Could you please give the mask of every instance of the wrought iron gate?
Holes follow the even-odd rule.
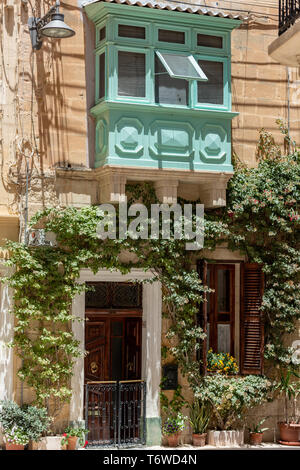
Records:
[[[85,413],[86,425],[89,431],[87,436],[88,446],[99,447],[123,446],[142,445],[146,444],[146,427],[145,423],[146,415],[146,381],[138,380],[133,381],[90,382],[86,384],[85,397]]]

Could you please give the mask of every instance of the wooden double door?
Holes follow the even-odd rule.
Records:
[[[85,360],[85,381],[111,381],[134,380],[141,379],[141,361],[142,323],[141,312],[137,311],[133,312],[123,311],[104,311],[86,311],[85,346],[87,353]]]

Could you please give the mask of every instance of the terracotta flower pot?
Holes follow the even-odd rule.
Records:
[[[76,448],[78,437],[74,436],[70,436],[72,437],[68,437],[67,451],[68,450],[76,450]]]
[[[6,445],[6,450],[24,450],[24,448],[25,446],[20,444],[10,443],[7,442]]]
[[[278,423],[280,435],[280,442],[287,445],[300,445],[300,424],[292,423],[291,423],[282,422]]]
[[[177,447],[179,444],[179,434],[177,434],[179,433],[167,436],[168,444],[169,447]]]
[[[250,444],[253,445],[260,445],[262,442],[263,433],[258,433],[250,432]]]
[[[201,434],[197,434],[193,433],[192,438],[193,446],[201,447],[205,446],[206,442],[206,438],[207,434],[205,433]]]

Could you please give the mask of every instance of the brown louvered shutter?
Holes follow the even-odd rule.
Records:
[[[263,359],[264,337],[262,312],[260,310],[262,300],[264,284],[264,275],[262,271],[261,266],[255,263],[242,263],[241,266],[241,352],[241,374],[263,374]]]
[[[201,343],[199,354],[199,358],[201,361],[200,372],[205,376],[207,372],[207,357],[206,353],[207,349],[207,337]],[[200,304],[198,319],[198,325],[202,328],[205,333],[207,333],[207,302],[205,301]],[[207,284],[207,262],[203,259],[198,261],[197,268],[199,276],[202,282],[205,287]],[[206,301],[206,293],[203,293],[204,299]]]

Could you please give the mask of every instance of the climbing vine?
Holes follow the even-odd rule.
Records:
[[[204,335],[202,329],[196,326],[196,314],[208,288],[202,284],[197,272],[193,269],[195,253],[186,250],[184,239],[133,239],[129,237],[99,239],[97,232],[98,223],[103,219],[96,206],[79,208],[50,208],[36,214],[31,221],[32,227],[42,227],[56,236],[56,245],[33,247],[10,241],[8,245],[11,254],[9,264],[15,267],[13,275],[7,281],[14,290],[14,313],[16,320],[15,333],[12,345],[22,360],[19,377],[35,390],[37,403],[46,404],[50,412],[71,397],[70,382],[74,360],[81,355],[80,345],[73,336],[71,306],[73,297],[85,288],[78,280],[81,268],[90,268],[94,273],[103,268],[129,273],[133,266],[153,271],[153,278],[150,282],[158,280],[162,285],[164,311],[170,325],[167,335],[169,351],[178,363],[182,372],[192,384],[199,380],[199,363],[195,357]],[[237,164],[235,174],[229,184],[227,208],[208,212],[205,217],[205,247],[212,250],[220,243],[226,242],[231,250],[239,250],[245,254],[248,261],[261,263],[266,276],[266,284],[262,308],[265,315],[266,349],[266,358],[278,364],[291,364],[291,349],[284,346],[282,332],[293,332],[300,312],[299,276],[300,264],[299,235],[300,167],[299,154],[293,146],[293,154],[283,156],[269,134],[263,130],[258,147],[258,167],[250,169]],[[151,203],[157,202],[154,190],[149,183],[128,186],[128,203],[139,201],[149,208]],[[125,251],[131,253],[134,261],[124,262],[121,254]]]

